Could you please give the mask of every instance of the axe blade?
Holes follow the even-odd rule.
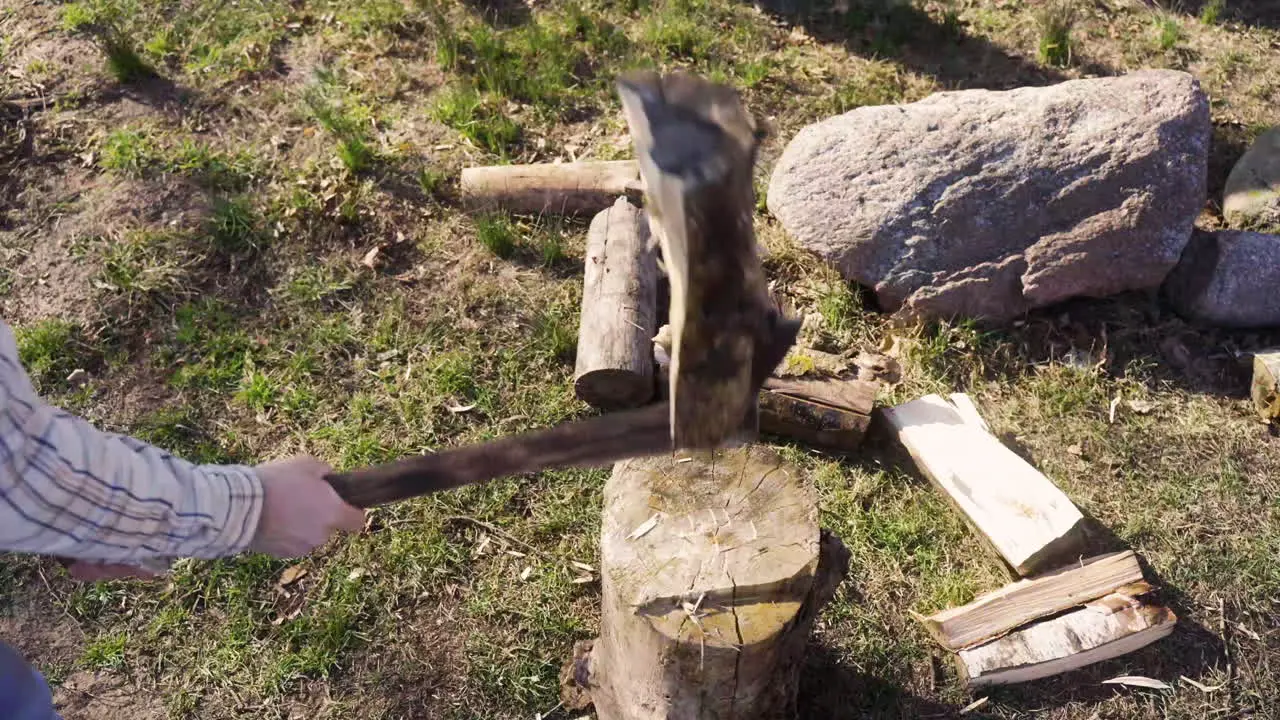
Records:
[[[732,88],[683,72],[662,76],[650,71],[624,74],[616,83],[644,186],[646,211],[660,244],[671,287],[669,321],[672,343],[668,396],[672,447],[705,448],[717,447],[740,429],[756,398],[752,372],[757,345],[772,334],[775,309],[770,297],[753,230],[754,192],[752,177],[758,146],[764,134]]]

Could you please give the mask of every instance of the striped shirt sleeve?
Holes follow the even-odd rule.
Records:
[[[158,558],[231,556],[247,548],[256,531],[263,500],[262,483],[252,468],[235,465],[196,465],[136,439],[101,431],[82,419],[50,406],[39,398],[19,361],[12,331],[0,320],[0,551],[51,555],[77,559],[126,562]]]

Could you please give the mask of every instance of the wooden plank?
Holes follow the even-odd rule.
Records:
[[[960,651],[956,657],[961,677],[971,688],[1025,682],[1063,673],[1133,652],[1170,634],[1176,625],[1176,615],[1167,608],[1122,595],[1111,595],[1097,603],[1051,619],[1035,623],[988,643]]]
[[[932,636],[947,649],[958,650],[974,646],[1005,634],[1029,622],[1061,612],[1115,592],[1119,589],[1143,581],[1143,574],[1135,553],[1127,550],[1087,559],[1081,564],[1017,582],[982,596],[963,606],[948,609],[920,619]]]
[[[1016,574],[1022,577],[1080,560],[1086,546],[1083,515],[1051,481],[994,437],[971,413],[961,412],[953,403],[937,395],[929,395],[884,411],[885,417],[920,469],[943,493]]]

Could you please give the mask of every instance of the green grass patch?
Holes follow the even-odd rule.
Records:
[[[1200,21],[1207,25],[1216,25],[1221,21],[1222,15],[1226,7],[1226,0],[1207,0],[1201,8],[1199,16]]]
[[[469,85],[459,84],[445,89],[436,99],[432,108],[432,115],[435,120],[457,131],[478,147],[501,157],[507,157],[522,135],[521,127],[499,109],[493,100],[482,95]]]
[[[186,238],[161,232],[134,230],[116,239],[103,239],[106,245],[103,251],[100,277],[102,285],[124,297],[130,303],[146,297],[180,292],[187,280],[182,247]]]
[[[102,145],[99,163],[103,168],[128,176],[137,177],[142,175],[144,170],[151,164],[155,151],[155,146],[149,135],[143,131],[131,129],[120,129],[109,132]]]
[[[1046,0],[1043,6],[1035,12],[1034,16],[1039,35],[1038,56],[1041,63],[1058,67],[1065,67],[1069,65],[1074,53],[1072,31],[1076,21],[1076,10],[1071,0]]]
[[[339,88],[337,76],[330,70],[317,71],[317,81],[310,86],[304,96],[307,107],[318,124],[334,138],[337,144],[336,154],[346,169],[353,173],[360,173],[369,170],[377,160],[378,155],[369,132],[374,120],[371,108],[355,99]]]
[[[86,364],[94,355],[83,336],[83,330],[79,325],[61,319],[48,319],[33,324],[20,326],[14,329],[19,358],[38,391],[46,392],[65,387],[65,379],[70,373]]]
[[[1174,49],[1178,44],[1182,37],[1181,27],[1176,18],[1166,15],[1155,19],[1155,28],[1156,44],[1159,50],[1166,51]]]
[[[514,254],[519,240],[519,234],[509,215],[495,213],[481,216],[475,219],[476,234],[477,240],[490,252],[500,258],[509,258]]]
[[[215,250],[227,253],[240,253],[257,248],[263,238],[258,214],[249,199],[244,196],[219,198],[215,203],[208,224],[208,234]]]

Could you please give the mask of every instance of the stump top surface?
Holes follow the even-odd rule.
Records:
[[[734,608],[740,635],[776,632],[792,617],[810,588],[820,549],[816,494],[798,469],[767,448],[751,446],[713,453],[685,453],[633,459],[617,463],[605,491],[602,564],[623,601],[644,615],[681,617],[683,603],[699,603],[699,609],[715,614],[716,609]]]

